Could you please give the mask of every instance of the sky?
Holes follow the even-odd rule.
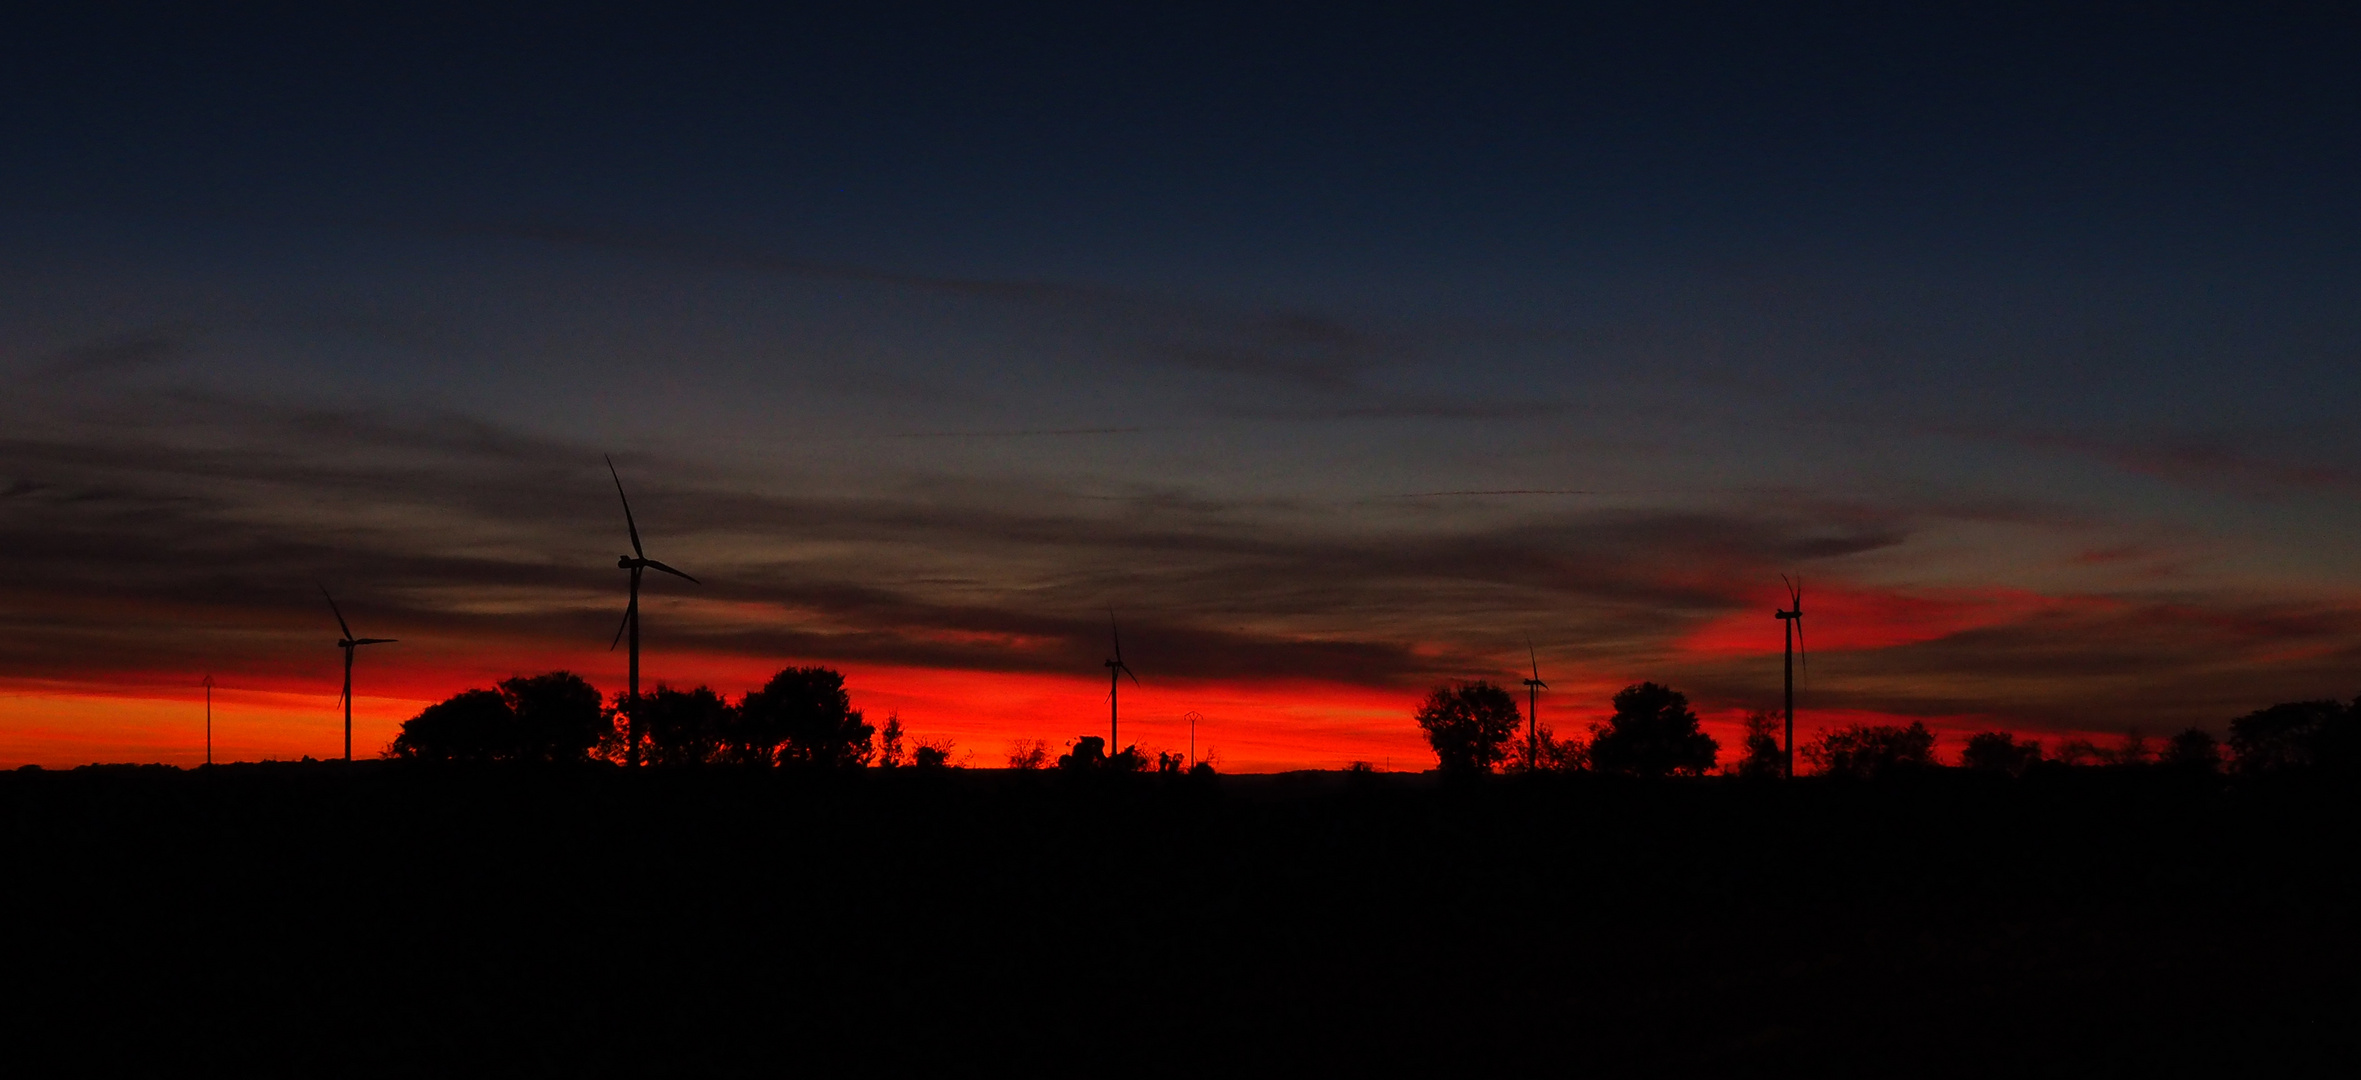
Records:
[[[1015,742],[1103,732],[1109,611],[1123,627],[1125,742],[1208,753],[1230,770],[1431,765],[1410,713],[1439,682],[1543,675],[1542,721],[1579,735],[1623,685],[1651,679],[1684,691],[1733,753],[1737,719],[1780,702],[1782,573],[1805,582],[1798,729],[1922,720],[1945,738],[1994,727],[2048,739],[2210,728],[2271,702],[2361,693],[2361,362],[2361,17],[2271,5],[1254,5],[996,7],[599,5],[69,7],[0,19],[0,628],[0,764],[204,760],[203,677],[213,676],[216,759],[336,754],[341,656],[323,585],[371,646],[356,673],[356,752],[374,753],[425,703],[513,674],[563,668],[621,690],[624,521],[602,456],[612,454],[652,555],[701,579],[651,578],[644,601],[646,681],[741,693],[793,663],[842,669],[858,706],[990,766]]]

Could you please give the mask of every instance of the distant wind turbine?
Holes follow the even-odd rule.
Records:
[[[205,729],[206,765],[212,764],[211,698],[215,681],[211,675],[207,674],[202,681],[205,692]]]
[[[697,579],[664,563],[647,558],[617,472],[609,455],[606,460],[622,502],[633,550],[633,555],[619,556],[618,567],[629,572],[629,603],[610,652],[629,634],[628,686],[626,711],[628,722],[627,764],[635,766],[639,763],[641,730],[637,712],[639,698],[640,638],[638,603],[643,570],[651,568],[697,583]]]
[[[344,760],[351,761],[352,699],[352,674],[355,652],[359,646],[383,643],[393,643],[398,639],[355,638],[332,597],[322,585],[322,591],[336,617],[343,635],[337,644],[344,652],[344,677],[341,701],[344,717]]]
[[[1794,777],[1794,680],[1797,658],[1803,651],[1801,592],[1800,578],[1792,580],[1782,576],[1790,594],[1790,608],[1776,611],[1776,616],[1783,624],[1785,643],[1784,673],[1785,677],[1785,772],[1788,777]]]
[[[1533,675],[1523,681],[1529,692],[1527,767],[1528,772],[1536,770],[1538,749],[1537,704],[1538,692],[1548,687],[1538,674],[1537,656],[1528,638],[1528,649]]]
[[[1121,678],[1127,676],[1132,677],[1136,687],[1138,681],[1122,658],[1119,633],[1113,611],[1110,609],[1110,628],[1114,651],[1114,658],[1103,662],[1110,672],[1111,685],[1110,694],[1110,741],[1107,752],[1111,758],[1119,745],[1117,738],[1119,716],[1118,709],[1118,694]]]

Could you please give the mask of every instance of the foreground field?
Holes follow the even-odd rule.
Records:
[[[16,1044],[46,1041],[92,1064],[179,1063],[342,1074],[662,1068],[741,1073],[1012,1063],[1042,1071],[1199,1074],[1247,1067],[1725,1074],[1808,1068],[1965,1075],[2068,1065],[2252,1068],[2360,1061],[2361,927],[2351,914],[2361,869],[2353,796],[2321,786],[2229,787],[2207,779],[2093,770],[2014,782],[1947,774],[1887,785],[1608,782],[1595,777],[1451,786],[1414,776],[1313,774],[1197,781],[985,772],[824,776],[701,770],[436,770],[371,763],[0,773],[0,857],[6,861]]]

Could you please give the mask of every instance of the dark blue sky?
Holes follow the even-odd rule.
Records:
[[[1299,648],[1317,677],[1374,687],[1487,670],[1527,633],[1596,682],[1679,675],[1716,707],[1751,703],[1763,676],[1702,628],[1773,601],[1782,568],[1850,590],[1878,631],[1825,665],[1831,706],[2055,726],[2099,712],[2203,720],[2258,696],[2339,693],[2361,641],[2349,531],[2360,522],[2361,20],[2334,10],[2144,5],[1587,7],[1533,11],[1263,5],[1145,10],[470,8],[357,16],[340,9],[75,9],[7,17],[0,53],[0,369],[13,383],[1,473],[25,535],[80,537],[42,557],[51,585],[11,617],[50,626],[134,581],[168,582],[213,620],[261,625],[275,618],[261,556],[348,578],[399,550],[383,603],[417,621],[459,618],[458,592],[584,558],[589,577],[535,579],[469,632],[558,641],[604,615],[601,528],[600,450],[677,485],[679,541],[739,584],[728,609],[682,608],[704,655],[778,654],[966,669],[1057,671],[1089,650],[1090,614],[1120,601],[1190,678],[1226,678]],[[80,643],[0,659],[25,678],[129,631],[92,616]],[[951,634],[1009,634],[1002,646],[938,647]],[[1587,495],[1431,496],[1495,490],[1584,490]],[[2236,632],[2168,634],[2179,616]]]

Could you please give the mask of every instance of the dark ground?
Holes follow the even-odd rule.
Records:
[[[2361,1066],[2361,797],[2323,784],[2235,786],[2148,770],[1998,780],[1948,773],[1888,784],[1556,781],[1444,785],[1424,777],[1326,774],[1188,781],[993,773],[827,777],[732,772],[409,768],[374,763],[0,773],[0,857],[6,864],[10,1050],[64,1049],[85,1064],[318,1075],[629,1070],[746,1073],[1019,1069],[1117,1074],[1294,1070],[1622,1074],[2146,1072],[2247,1074]]]

